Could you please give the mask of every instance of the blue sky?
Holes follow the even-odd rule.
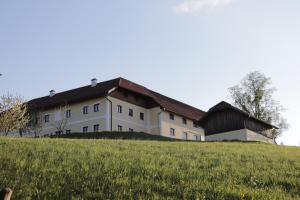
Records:
[[[278,90],[274,96],[287,110],[284,114],[292,126],[281,139],[285,144],[296,145],[300,144],[299,112],[300,93],[299,89],[300,83],[300,36],[300,0],[150,0],[117,0],[113,1],[95,0],[53,0],[49,1],[31,0],[22,1],[8,0],[0,0],[0,71],[3,75],[0,79],[0,95],[7,92],[18,93],[28,100],[37,97],[47,95],[50,89],[54,89],[58,92],[88,84],[91,78],[106,80],[121,76],[164,94],[205,110],[222,100],[230,101],[228,97],[228,88],[236,84],[250,71],[258,70],[272,78],[273,84]]]

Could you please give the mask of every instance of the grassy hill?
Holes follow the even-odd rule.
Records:
[[[294,147],[287,147],[256,143],[213,143],[145,141],[116,140],[102,139],[97,140],[63,139],[21,139],[0,137],[0,187],[10,187],[14,189],[13,199],[147,199],[273,199],[300,199],[300,148]]]

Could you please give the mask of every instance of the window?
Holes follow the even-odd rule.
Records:
[[[97,125],[94,125],[94,132],[98,132],[99,130],[99,126],[100,128],[99,124],[95,124]]]
[[[66,134],[70,134],[71,132],[71,130],[66,130]]]
[[[123,127],[120,125],[118,125],[118,131],[121,132],[122,132]]]
[[[196,128],[198,128],[198,126],[197,122],[193,122],[193,126]]]
[[[129,116],[131,116],[132,118],[133,114],[133,110],[131,109],[129,109]]]
[[[88,131],[88,126],[84,127],[83,128],[83,133],[87,133]]]
[[[124,92],[123,94],[125,98],[128,98],[128,92]]]
[[[199,135],[194,135],[194,139],[197,141],[200,141],[201,139]]]
[[[144,120],[144,113],[141,112],[140,115],[140,120]]]
[[[94,104],[94,112],[99,112],[99,104]]]
[[[170,128],[170,134],[171,136],[175,136],[175,129],[174,128]]]
[[[188,133],[187,132],[183,132],[182,137],[182,139],[187,140],[188,138]]]
[[[120,105],[117,106],[117,111],[118,113],[122,113],[122,106]]]
[[[88,106],[84,106],[83,109],[83,114],[88,114]]]
[[[130,128],[129,127],[129,132],[134,132],[134,129]]]
[[[67,110],[66,113],[66,118],[70,118],[71,116],[71,110]]]
[[[169,112],[169,116],[170,120],[174,120],[174,114],[170,113]]]
[[[47,123],[50,121],[50,116],[49,115],[45,115],[44,118],[44,122]]]
[[[182,118],[183,125],[184,123],[186,125],[187,124],[187,120],[184,118]]]
[[[56,131],[55,133],[56,137],[57,135],[61,135],[61,131]]]

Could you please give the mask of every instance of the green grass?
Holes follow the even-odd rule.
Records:
[[[0,137],[0,187],[10,187],[14,189],[13,198],[22,200],[31,199],[123,199],[227,199],[231,200],[238,199],[300,199],[300,148],[294,147],[287,147],[256,143],[217,143],[141,141],[98,139],[100,140],[58,139],[36,139],[8,138]]]

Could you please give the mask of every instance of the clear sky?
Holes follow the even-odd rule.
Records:
[[[124,77],[161,93],[205,110],[222,100],[229,101],[228,88],[238,83],[249,71],[258,70],[272,78],[273,84],[278,90],[274,96],[287,110],[284,114],[292,128],[279,140],[289,145],[299,145],[300,141],[299,115],[300,91],[300,0],[150,0],[116,0],[112,1],[98,0],[50,0],[46,1],[34,0],[0,0],[0,74],[0,95],[9,92],[21,94],[26,100],[46,95],[51,88],[58,92],[89,84],[91,78],[95,77],[102,81],[118,77]]]

